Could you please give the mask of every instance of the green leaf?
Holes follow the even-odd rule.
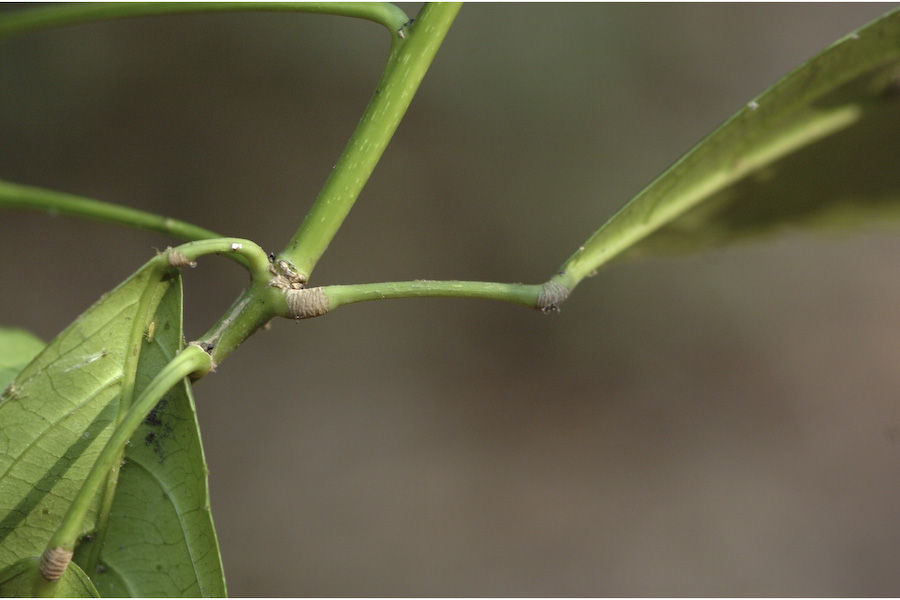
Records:
[[[146,323],[171,281],[164,279],[169,270],[160,270],[158,262],[152,261],[91,307],[55,339],[21,372],[0,397],[0,568],[40,554],[61,520],[109,435],[120,408],[120,397],[132,387],[139,349]],[[93,528],[97,510],[93,505],[83,525],[83,534]]]
[[[4,328],[0,327],[0,389],[5,388],[18,374],[44,347],[44,343],[32,334],[26,331],[19,329]]]
[[[149,264],[89,309],[23,370],[0,399],[0,568],[40,554],[123,412],[122,396],[136,397],[183,346],[181,276]],[[75,558],[106,596],[224,596],[225,588],[222,566],[209,508],[206,468],[190,387],[184,380],[165,396],[134,436],[125,453],[124,465],[95,501],[83,526]],[[27,361],[24,352],[17,352],[13,365]],[[5,337],[22,342],[24,334]]]
[[[602,226],[562,268],[570,287],[603,264],[627,250],[640,254],[693,250],[791,226],[848,227],[875,217],[900,217],[900,10],[896,9],[837,42],[752,101],[668,169]]]
[[[168,393],[135,433],[127,449],[106,526],[80,543],[74,559],[86,569],[103,596],[162,597],[185,596],[225,596],[225,585],[221,561],[209,507],[207,472],[190,386],[184,381]],[[170,287],[160,303],[152,322],[152,341],[144,341],[139,362],[135,389],[138,394],[182,347],[182,296],[180,281]]]
[[[100,597],[93,584],[84,572],[76,565],[71,563],[59,581],[51,583],[44,580],[39,570],[40,558],[36,557],[30,557],[21,560],[0,572],[0,597],[26,597],[49,596],[73,598],[78,597]]]

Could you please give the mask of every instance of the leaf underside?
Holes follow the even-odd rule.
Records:
[[[132,378],[138,394],[182,346],[180,276],[143,268],[91,307],[22,370],[0,399],[0,569],[41,554],[119,418],[119,401],[123,383]],[[225,592],[221,563],[209,509],[206,469],[190,389],[185,381],[170,392],[133,437],[128,447],[107,518],[99,518],[101,491],[84,521],[75,561],[86,566],[90,541],[102,544],[89,575],[103,595],[124,596],[223,596]],[[135,373],[126,373],[127,354],[138,356]],[[97,531],[98,520],[107,524]]]
[[[60,522],[100,450],[108,438],[117,412],[119,395],[125,374],[123,368],[138,304],[150,280],[150,272],[142,270],[127,280],[77,319],[22,371],[0,399],[0,568],[20,559],[40,555],[50,536]],[[96,511],[94,507],[86,518],[84,533],[93,528]]]
[[[99,562],[89,574],[102,596],[162,597],[216,597],[225,595],[224,575],[209,506],[206,465],[190,385],[185,381],[169,391],[136,432],[127,448],[104,538],[98,532],[80,543],[74,559],[81,564],[89,555],[93,545],[104,539]],[[144,343],[137,371],[136,390],[138,394],[182,347],[182,298],[180,283],[169,288],[156,310],[153,341]]]
[[[760,95],[680,159],[604,224],[564,266],[579,279],[590,271],[625,252],[632,256],[696,250],[794,227],[811,226],[833,230],[900,217],[900,10],[895,10],[837,42]]]

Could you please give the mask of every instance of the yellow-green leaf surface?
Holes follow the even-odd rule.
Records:
[[[190,387],[185,380],[169,392],[136,432],[127,449],[105,530],[96,531],[79,545],[74,559],[85,568],[102,596],[172,597],[177,596],[225,596],[225,585],[219,551],[209,507],[206,466]],[[138,394],[182,347],[182,304],[181,287],[179,282],[170,287],[160,303],[144,341],[137,373],[136,390]],[[93,552],[99,552],[98,561],[91,557]]]
[[[40,555],[81,485],[96,457],[110,435],[110,427],[117,417],[121,389],[133,380],[134,372],[127,373],[126,364],[129,354],[136,359],[141,337],[143,314],[151,315],[169,282],[161,281],[158,270],[149,266],[140,270],[80,316],[24,368],[0,398],[0,569],[21,559]],[[83,525],[85,533],[92,528],[96,512],[94,507]]]
[[[90,308],[17,375],[0,400],[0,569],[41,554],[119,417],[123,388],[135,398],[182,347],[182,301],[180,276],[148,265]],[[209,509],[206,467],[189,386],[185,380],[168,393],[132,438],[117,479],[98,495],[83,527],[75,561],[83,566],[104,596],[224,596],[225,590],[221,561]],[[18,331],[10,343],[27,341]],[[10,369],[25,360],[23,350]]]
[[[32,334],[24,330],[0,327],[0,389],[4,389],[27,364],[44,348],[44,343]]]
[[[805,225],[844,227],[880,217],[900,217],[900,10],[896,10],[843,38],[753,100],[655,180],[601,227],[562,269],[575,283],[600,265],[628,250],[637,254],[692,250],[784,227]]]
[[[68,598],[79,597],[100,597],[95,587],[85,573],[76,565],[71,564],[59,581],[52,583],[45,581],[40,574],[39,566],[40,562],[40,557],[29,557],[17,562],[0,572],[0,597],[33,597],[49,595]]]

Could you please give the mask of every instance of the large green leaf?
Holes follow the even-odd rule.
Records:
[[[40,555],[65,513],[109,435],[118,413],[121,390],[132,385],[145,322],[171,281],[163,281],[158,269],[149,265],[136,273],[80,316],[24,368],[0,398],[0,569],[22,559]],[[93,506],[83,524],[84,534],[94,527],[97,509]],[[126,364],[133,365],[130,374]]]
[[[41,553],[117,421],[122,390],[136,397],[182,347],[182,301],[180,277],[148,265],[88,310],[21,371],[0,400],[0,568],[17,566]],[[169,392],[133,436],[119,474],[98,497],[84,524],[75,560],[89,572],[98,589],[106,596],[224,596],[225,590],[221,561],[210,512],[205,463],[189,385],[183,381]],[[19,331],[0,338],[17,351],[9,369],[14,371],[37,346]],[[9,582],[32,581],[24,572]]]
[[[790,226],[809,225],[843,227],[863,222],[872,217],[900,216],[900,10],[895,10],[835,43],[752,101],[655,180],[601,227],[564,266],[565,275],[578,280],[625,250],[640,253],[692,250]]]
[[[0,389],[5,388],[26,365],[44,348],[44,344],[41,340],[30,333],[20,329],[0,328]]]
[[[168,393],[135,433],[126,452],[105,530],[95,532],[79,544],[74,561],[84,565],[102,596],[172,597],[177,596],[225,596],[225,585],[219,551],[209,507],[206,466],[190,386],[183,381]],[[140,392],[182,347],[182,289],[179,283],[170,287],[158,307],[152,323],[153,338],[144,342],[137,373],[136,393]]]
[[[57,583],[50,584],[42,578],[39,567],[40,557],[31,557],[19,561],[0,572],[0,597],[35,597],[43,595],[43,591],[52,586],[53,595],[57,597],[99,597],[97,590],[84,572],[76,565],[70,565]]]

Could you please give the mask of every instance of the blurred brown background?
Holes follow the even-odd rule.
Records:
[[[556,317],[511,306],[463,300],[406,300],[356,305],[301,324],[282,322],[254,337],[195,390],[211,473],[212,503],[232,595],[900,595],[900,236],[875,227],[866,234],[823,238],[805,233],[686,258],[615,264],[581,286]],[[762,90],[831,42],[889,9],[889,5],[475,5],[464,7],[383,161],[313,278],[317,284],[427,278],[541,282],[610,214],[689,147]],[[388,36],[374,23],[314,15],[238,14],[130,20],[41,33],[0,44],[0,178],[78,193],[177,217],[278,250],[292,234],[358,120],[385,60]],[[2,323],[26,326],[47,340],[171,239],[152,234],[44,214],[0,214]],[[222,312],[245,282],[242,271],[223,259],[207,259],[186,275],[186,335],[197,336]]]

